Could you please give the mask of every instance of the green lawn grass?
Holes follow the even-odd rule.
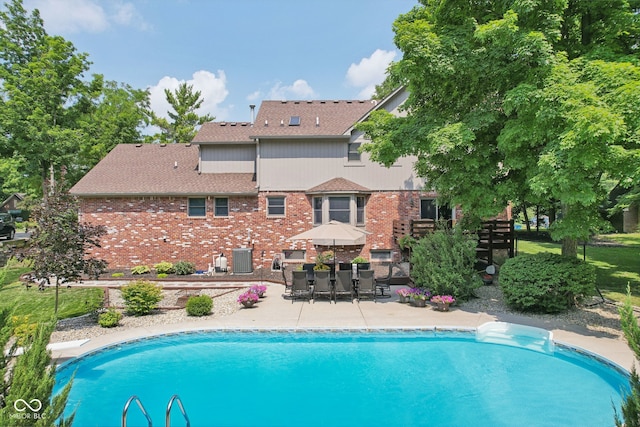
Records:
[[[13,266],[6,269],[5,277],[0,283],[0,308],[7,308],[12,311],[12,315],[23,316],[29,316],[30,321],[35,322],[46,321],[54,317],[55,297],[55,288],[50,287],[43,291],[39,291],[35,285],[28,289],[18,280],[20,275],[28,271],[27,267]],[[103,290],[99,288],[85,288],[60,286],[59,291],[59,304],[57,316],[58,319],[74,317],[91,312],[102,306],[103,296]]]
[[[597,286],[606,298],[616,301],[623,301],[626,295],[627,284],[631,287],[632,303],[636,306],[640,306],[640,233],[620,234],[599,236],[599,240],[614,242],[625,246],[587,245],[583,253],[583,247],[578,248],[579,259],[586,255],[586,261],[596,267]],[[561,245],[557,243],[518,240],[518,254],[531,254],[541,252],[561,253]]]

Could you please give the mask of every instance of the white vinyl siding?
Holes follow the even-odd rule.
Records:
[[[201,163],[202,173],[254,173],[256,160],[256,148],[254,144],[231,145],[218,144],[209,146],[200,145],[201,155]]]
[[[348,161],[348,143],[365,143],[365,139],[339,140],[322,139],[300,140],[293,139],[281,140],[262,139],[259,144],[259,160],[257,180],[261,191],[304,191],[337,177],[341,177],[375,191],[417,190],[423,187],[423,180],[415,175],[413,168],[416,157],[401,157],[390,169],[369,160],[369,153],[362,153],[359,161]]]

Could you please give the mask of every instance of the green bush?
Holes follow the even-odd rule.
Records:
[[[168,277],[168,274],[164,273],[159,273],[158,275],[157,273],[157,278],[164,278]]]
[[[136,266],[131,269],[131,273],[134,275],[146,274],[150,273],[151,269],[150,270],[149,266],[143,265],[138,265],[140,266]]]
[[[207,295],[201,295],[199,296],[191,296],[188,300],[186,304],[186,310],[189,316],[204,316],[210,314],[213,306],[213,302],[211,297]]]
[[[174,273],[174,266],[172,263],[163,261],[154,265],[154,268],[157,274],[170,274]]]
[[[122,318],[122,314],[114,309],[110,307],[106,312],[102,313],[98,316],[98,322],[101,327],[105,328],[109,328],[117,326]]]
[[[476,251],[477,241],[475,237],[464,233],[457,228],[440,228],[420,239],[414,244],[411,256],[411,261],[413,265],[411,275],[416,286],[430,290],[432,295],[452,295],[457,300],[465,300],[474,295],[474,290],[483,285],[474,267],[476,260]]]
[[[115,272],[114,274],[113,272],[111,276],[115,278],[122,277],[124,277],[125,274],[121,272]]]
[[[162,287],[155,284],[144,280],[138,280],[120,288],[123,299],[128,312],[136,316],[144,315],[148,314],[157,307],[158,302],[162,301]]]
[[[196,272],[195,266],[193,263],[186,261],[179,261],[174,265],[174,270],[177,275],[187,275],[192,274]]]
[[[531,255],[523,255],[507,260],[500,270],[499,281],[503,292],[505,303],[516,310],[552,313],[565,311],[579,302],[586,296],[592,295],[595,291],[596,276],[594,267],[576,258],[564,257],[558,254],[546,253],[539,253]]]

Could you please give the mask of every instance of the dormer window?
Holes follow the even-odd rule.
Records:
[[[299,126],[300,124],[300,116],[290,116],[289,126]]]

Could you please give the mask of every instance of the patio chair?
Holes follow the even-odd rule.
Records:
[[[282,265],[281,269],[283,281],[285,288],[285,296],[291,296],[292,292],[292,283],[289,282],[286,275],[286,266]]]
[[[336,278],[334,290],[334,299],[337,300],[338,296],[350,295],[352,304],[354,298],[352,282],[352,271],[338,271],[336,274]]]
[[[357,298],[359,302],[362,297],[371,296],[376,303],[376,296],[377,292],[374,277],[374,270],[360,270],[358,285],[357,290]]]
[[[307,279],[307,272],[303,270],[296,270],[292,272],[292,284],[291,297],[292,303],[297,299],[306,299],[310,302],[312,295],[309,282]]]
[[[330,279],[330,270],[315,270],[315,276],[313,292],[313,298],[315,304],[315,299],[319,297],[324,296],[328,297],[330,302],[333,296]]]
[[[314,278],[314,270],[315,264],[311,263],[304,263],[302,269],[306,272],[308,281],[313,282]]]
[[[386,276],[378,277],[375,278],[376,287],[376,291],[379,291],[380,293],[378,296],[385,298],[391,298],[390,288],[392,277],[392,272],[394,265],[393,263],[389,264],[388,273]],[[385,292],[386,291],[389,293],[385,294]]]

